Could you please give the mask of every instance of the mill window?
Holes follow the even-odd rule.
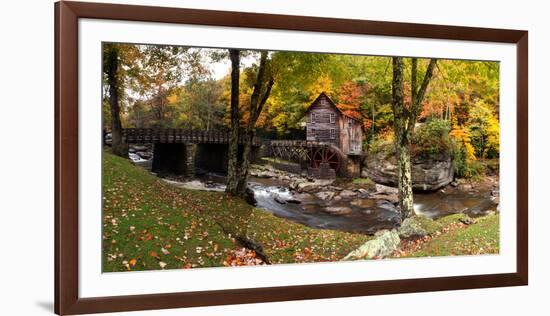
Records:
[[[331,128],[330,131],[330,137],[331,139],[335,139],[336,134],[336,130],[333,128]]]
[[[335,113],[330,113],[330,123],[335,123]]]

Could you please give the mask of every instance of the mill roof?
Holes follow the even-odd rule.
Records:
[[[317,98],[310,104],[305,113],[309,112],[312,108],[315,104],[316,105],[319,100],[323,97],[328,101],[330,105],[336,109],[342,116],[352,119],[358,122],[360,121],[356,118],[352,116],[346,114],[337,107],[337,106],[332,100],[325,92],[321,92]]]

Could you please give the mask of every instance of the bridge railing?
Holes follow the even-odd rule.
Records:
[[[230,139],[230,133],[227,131],[205,131],[185,129],[169,128],[124,128],[122,132],[123,141],[127,143],[199,143],[222,144],[228,144]],[[253,145],[257,146],[261,145],[261,140],[257,138],[253,138]],[[242,144],[245,142],[245,137],[239,137],[239,143]]]
[[[327,146],[331,146],[335,144],[328,142],[311,141],[303,140],[273,140],[269,142],[271,146],[286,147],[314,147]]]

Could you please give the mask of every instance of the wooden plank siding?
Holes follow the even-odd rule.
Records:
[[[306,111],[306,141],[312,141],[332,143],[342,150],[346,155],[361,155],[362,133],[362,129],[359,121],[342,113],[333,102],[325,93],[321,93],[313,103],[309,107]]]
[[[340,142],[339,146],[341,150],[345,153],[349,155],[361,155],[362,139],[362,129],[360,123],[356,120],[347,116],[342,116],[342,118],[340,121]]]
[[[315,141],[332,143],[337,146],[340,142],[339,133],[339,120],[341,116],[338,110],[325,99],[327,98],[320,97],[311,105],[306,113],[306,139],[310,141]]]

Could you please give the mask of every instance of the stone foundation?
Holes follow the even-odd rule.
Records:
[[[327,163],[321,163],[319,167],[320,168],[311,168],[313,167],[308,168],[308,175],[315,178],[322,179],[334,179],[336,176],[335,170],[331,168],[329,164]]]
[[[160,174],[167,173],[172,173],[178,175],[183,175],[187,173],[188,167],[188,162],[186,158],[185,160],[187,149],[187,144],[168,144],[160,143],[158,144],[154,144],[152,168],[152,171]]]
[[[357,178],[361,176],[361,157],[359,156],[348,156],[344,161],[344,166],[342,169],[341,175],[350,178]]]

